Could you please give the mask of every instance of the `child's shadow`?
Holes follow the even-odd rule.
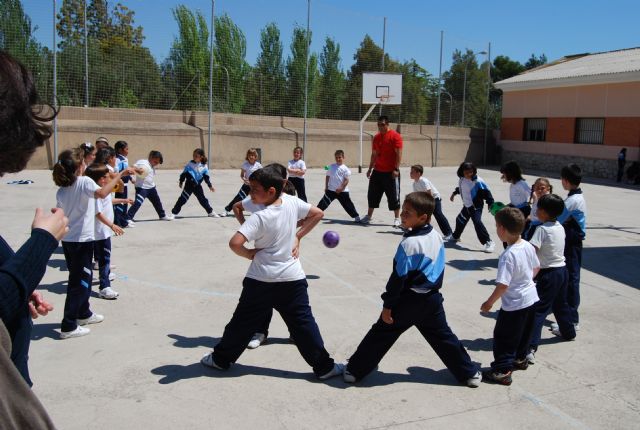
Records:
[[[352,220],[336,219],[327,218],[323,218],[323,224],[330,224],[351,225],[363,225],[358,223],[357,223]]]
[[[491,280],[487,279],[483,280],[478,280],[478,284],[483,285],[485,285],[494,286],[496,283],[495,279]]]
[[[486,260],[450,260],[446,263],[457,270],[466,271],[470,271],[492,269],[496,269],[498,264],[498,259],[490,259]]]
[[[32,329],[31,336],[31,341],[36,341],[40,340],[44,338],[59,339],[59,332],[55,330],[60,328],[60,323],[43,323],[41,324],[34,324]]]
[[[51,293],[62,295],[67,293],[67,282],[66,280],[64,281],[60,281],[50,284],[39,285],[39,289],[47,291]]]
[[[54,269],[58,269],[60,271],[68,271],[67,265],[65,259],[55,259],[51,258],[47,263],[47,266]]]
[[[181,348],[187,348],[208,347],[212,348],[219,343],[220,339],[215,337],[205,336],[194,337],[192,338],[183,336],[176,334],[168,334],[167,336],[175,341],[173,344],[173,346]]]
[[[438,370],[417,366],[407,368],[408,374],[392,373],[388,373],[377,371],[371,373],[355,386],[365,388],[371,387],[389,385],[397,383],[416,383],[436,385],[456,386],[461,385],[453,376],[448,369],[442,369]]]
[[[466,349],[473,351],[493,351],[493,338],[477,338],[473,340],[467,339],[461,339],[461,342]]]
[[[229,370],[223,371],[209,368],[199,363],[193,363],[188,365],[178,365],[174,364],[161,366],[151,370],[151,374],[163,376],[159,379],[158,383],[163,384],[170,384],[182,380],[203,377],[232,378],[248,375],[253,375],[274,377],[288,379],[297,379],[313,381],[315,380],[313,373],[309,372],[305,373],[288,371],[277,369],[244,365],[236,363],[231,366]]]

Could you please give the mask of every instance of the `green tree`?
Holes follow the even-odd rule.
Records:
[[[284,70],[283,45],[280,39],[280,31],[275,23],[269,23],[261,32],[260,42],[261,52],[253,69],[248,79],[247,92],[248,103],[245,108],[245,113],[276,115],[283,115],[286,95],[286,79]]]
[[[318,115],[322,118],[340,118],[343,108],[344,96],[345,98],[344,90],[346,82],[345,76],[341,68],[340,47],[332,38],[328,37],[325,40],[325,44],[319,58],[319,64],[320,80],[318,92]]]
[[[538,67],[547,63],[547,58],[545,54],[541,54],[540,56],[535,56],[537,55],[533,54],[531,56],[524,65],[525,69],[529,70],[533,68]]]
[[[303,117],[304,115],[305,96],[306,66],[307,50],[310,49],[311,35],[310,33],[308,39],[306,30],[300,27],[295,27],[293,33],[291,47],[291,55],[287,60],[286,68],[287,84],[287,92],[288,114],[292,116]],[[317,55],[312,53],[309,57],[308,82],[307,105],[307,117],[314,117],[316,114],[316,98],[318,77],[317,64]]]
[[[232,112],[238,113],[242,112],[246,103],[245,92],[245,86],[250,68],[246,60],[246,39],[242,31],[231,19],[227,14],[215,18],[215,31],[214,61],[217,66],[214,70],[214,78],[217,83],[216,88],[224,89],[225,99],[227,93],[230,99],[226,101],[226,110]],[[227,71],[229,78],[228,86],[227,88],[226,75]]]
[[[508,56],[504,56],[500,55],[495,58],[493,62],[492,77],[492,81],[496,82],[510,78],[519,74],[526,70],[524,66],[517,61],[511,60]]]
[[[427,122],[430,105],[430,97],[434,91],[433,88],[438,82],[434,78],[412,58],[411,60],[402,64],[400,68],[403,75],[402,114],[402,122],[418,124]]]
[[[456,122],[460,123],[462,118],[462,106],[464,103],[465,109],[465,125],[478,126],[484,123],[484,114],[486,106],[487,70],[488,63],[486,62],[479,68],[474,52],[468,49],[464,53],[456,49],[452,56],[452,64],[449,70],[443,73],[444,88],[452,97],[456,101],[454,110],[452,123]],[[441,121],[448,116],[444,110],[446,105],[442,100],[448,101],[448,97],[441,98]],[[465,68],[466,70],[466,87],[465,84]]]
[[[200,109],[206,106],[206,96],[208,92],[209,50],[209,31],[204,16],[199,12],[194,13],[182,4],[171,10],[178,25],[178,35],[175,37],[168,57],[163,65],[163,80],[169,93],[168,98],[173,106],[179,109]]]
[[[58,46],[62,49],[68,46],[84,45],[84,0],[63,0],[60,11],[57,15],[57,20],[56,29],[61,40]]]

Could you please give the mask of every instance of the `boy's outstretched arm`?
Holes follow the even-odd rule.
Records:
[[[255,255],[260,249],[257,248],[251,249],[246,248],[244,245],[247,241],[246,237],[242,234],[240,232],[236,232],[232,237],[229,242],[229,246],[233,252],[240,256],[248,259],[252,261]]]

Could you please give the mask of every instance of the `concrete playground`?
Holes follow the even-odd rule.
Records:
[[[610,181],[582,185],[588,207],[588,227],[583,256],[581,326],[576,341],[562,342],[545,329],[535,365],[515,373],[511,387],[485,384],[474,390],[458,383],[414,328],[403,335],[372,374],[360,383],[349,386],[339,378],[319,383],[298,352],[278,314],[274,315],[267,343],[255,350],[247,350],[227,373],[205,368],[198,361],[219,339],[234,310],[249,261],[234,255],[226,244],[238,226],[234,218],[208,218],[193,196],[175,222],[160,221],[148,201],[136,216],[136,227],[113,239],[114,289],[121,293],[116,301],[91,298],[92,310],[105,316],[105,322],[91,326],[90,336],[59,341],[59,327],[65,298],[67,274],[61,247],[53,255],[40,289],[56,310],[35,321],[29,362],[35,391],[60,429],[317,429],[426,428],[483,429],[532,428],[635,429],[640,418],[640,190],[617,187]],[[401,236],[391,225],[393,218],[384,199],[370,226],[355,225],[336,201],[329,207],[322,222],[301,243],[301,261],[307,275],[312,308],[329,352],[340,363],[348,359],[381,310],[381,295],[392,267],[392,259]],[[486,368],[492,360],[492,334],[497,308],[487,317],[479,313],[480,304],[492,293],[500,247],[492,254],[483,253],[471,224],[458,245],[447,245],[447,264],[443,289],[449,324],[467,348],[472,358]],[[27,239],[35,207],[54,207],[56,190],[49,171],[33,170],[4,176],[0,184],[2,235],[15,250]],[[447,199],[457,182],[454,167],[427,169],[426,174],[443,194],[443,210],[452,224],[462,204],[458,196],[453,204]],[[239,189],[238,170],[214,170],[215,193],[206,192],[215,210],[220,211]],[[179,197],[178,170],[160,170],[157,179],[159,192],[167,212]],[[360,214],[366,213],[367,178],[354,168],[349,188]],[[324,170],[307,171],[307,194],[312,204],[319,202],[324,188]],[[481,170],[497,201],[508,201],[508,185],[501,182],[497,170]],[[342,241],[334,250],[323,247],[321,238],[326,229],[338,231]],[[411,192],[408,167],[402,169],[402,193]],[[493,239],[497,240],[493,218],[485,211],[483,218]],[[565,197],[557,175],[551,177],[555,192]],[[6,184],[23,178],[35,182],[23,185]]]

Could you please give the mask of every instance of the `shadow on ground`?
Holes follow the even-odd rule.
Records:
[[[640,289],[640,246],[622,246],[618,247],[593,247],[583,248],[582,268],[589,271],[636,289]]]

